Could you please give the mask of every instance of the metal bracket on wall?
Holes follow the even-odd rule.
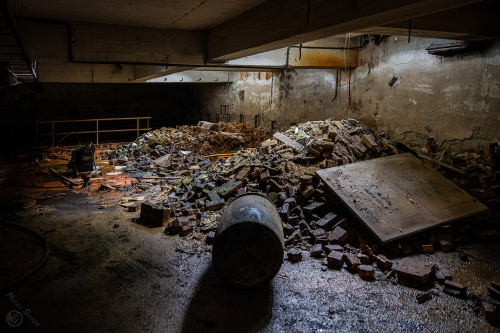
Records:
[[[217,113],[216,117],[219,119],[221,119],[226,122],[230,122],[231,120],[231,115],[229,112],[229,105],[221,105],[220,108],[220,118]]]

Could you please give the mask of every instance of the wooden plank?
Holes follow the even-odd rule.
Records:
[[[272,136],[282,142],[293,149],[298,152],[302,152],[302,151],[304,148],[305,147],[296,141],[288,137],[280,132],[277,132]]]
[[[77,186],[80,184],[68,178],[54,170],[55,169],[49,168],[49,170],[52,174],[73,186]]]
[[[486,211],[487,207],[482,204],[453,183],[435,171],[425,166],[422,161],[410,154],[403,154],[365,161],[317,171],[318,176],[322,179],[339,199],[348,207],[350,211],[364,223],[383,244],[390,241],[443,224]]]

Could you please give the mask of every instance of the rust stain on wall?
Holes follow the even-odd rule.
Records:
[[[294,53],[289,61],[289,64],[294,67],[358,67],[358,51],[356,50],[345,51],[341,50],[319,50],[303,49],[302,54],[299,61],[299,58],[298,52]]]
[[[258,72],[258,80],[261,80],[261,72]]]
[[[271,79],[271,78],[273,74],[272,72],[265,72],[265,79],[267,80]]]

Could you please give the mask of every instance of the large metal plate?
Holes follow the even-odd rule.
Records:
[[[487,207],[472,197],[456,185],[435,171],[425,166],[422,161],[410,154],[389,156],[317,171],[318,176],[331,188],[334,193],[374,234],[383,243],[397,239],[427,229],[459,219],[486,211]]]

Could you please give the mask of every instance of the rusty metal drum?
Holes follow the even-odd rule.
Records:
[[[284,237],[281,219],[273,203],[264,195],[252,193],[248,193],[235,199],[226,209],[222,215],[216,233],[213,248],[213,263],[218,274],[228,283],[239,288],[246,288],[269,283],[278,272],[283,262],[284,250]]]

